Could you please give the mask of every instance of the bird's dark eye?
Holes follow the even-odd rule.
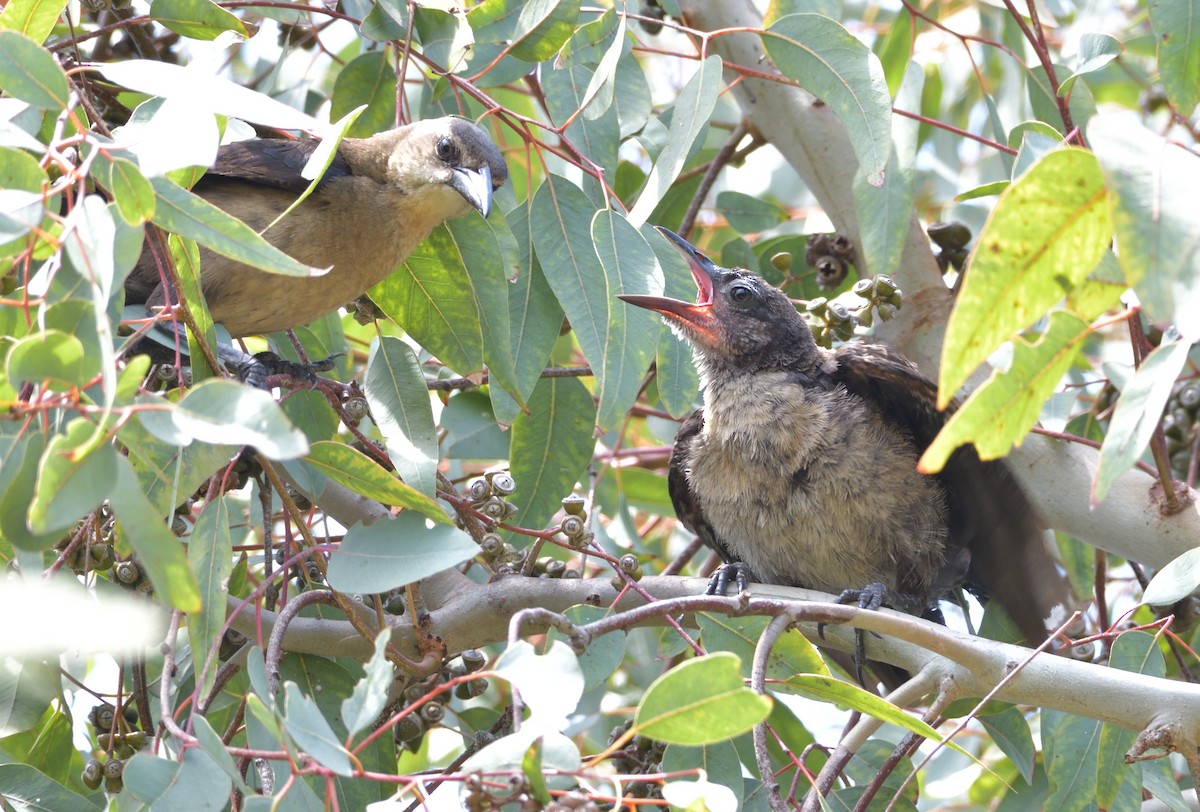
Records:
[[[730,287],[729,297],[732,302],[739,305],[746,305],[752,300],[753,292],[750,287],[740,284]]]
[[[458,149],[448,137],[441,137],[436,144],[436,153],[439,159],[445,162],[450,163],[457,162],[458,158]]]

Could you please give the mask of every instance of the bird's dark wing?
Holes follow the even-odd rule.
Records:
[[[718,539],[715,532],[705,517],[698,501],[688,482],[686,466],[690,448],[702,431],[704,423],[703,410],[697,410],[684,421],[677,433],[668,469],[668,490],[678,518],[687,529],[696,534],[705,545],[718,553],[726,563],[736,561],[725,545]]]
[[[948,568],[938,579],[945,589],[964,582],[962,568],[968,561],[954,554],[962,550],[969,552],[969,566],[964,585],[980,597],[997,599],[1029,642],[1040,643],[1045,637],[1045,619],[1055,607],[1070,602],[1066,583],[1046,548],[1038,518],[1004,461],[981,461],[973,445],[965,445],[955,451],[939,474],[935,475],[947,494],[949,529]],[[910,434],[921,452],[931,443],[957,405],[942,413],[936,409],[936,385],[905,358],[884,345],[860,343],[845,344],[834,353],[838,365],[830,379],[876,405],[887,419]]]
[[[310,182],[301,176],[301,172],[320,142],[313,140],[269,139],[253,139],[220,146],[216,162],[196,186],[201,190],[205,183],[219,179],[242,180],[299,194],[307,188]],[[349,164],[337,153],[318,186],[318,190],[332,178],[351,174]]]

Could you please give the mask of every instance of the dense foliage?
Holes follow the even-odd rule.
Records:
[[[9,0],[0,16],[0,403],[0,552],[10,571],[0,591],[0,797],[9,809],[321,809],[407,808],[431,793],[435,808],[579,809],[660,803],[717,810],[798,805],[815,784],[833,808],[1137,809],[1150,794],[1176,810],[1200,773],[1200,691],[1195,690],[1194,559],[1200,528],[1193,490],[1200,458],[1200,156],[1200,5],[1194,0],[1113,3],[719,2],[676,0],[597,8],[572,0],[485,0],[464,9],[444,3],[155,0],[151,3]],[[724,264],[752,268],[802,303],[822,341],[888,340],[937,378],[947,400],[968,383],[974,392],[921,463],[932,471],[964,440],[991,457],[1007,455],[1049,525],[1086,617],[1054,645],[1076,657],[1037,655],[908,617],[829,606],[803,590],[755,586],[750,603],[701,595],[706,556],[675,521],[663,473],[676,423],[698,404],[700,385],[688,348],[650,313],[625,306],[616,293],[696,295],[686,266],[651,226],[674,228]],[[124,306],[123,285],[148,233],[165,234],[194,325],[193,357],[216,338],[197,283],[197,243],[277,273],[298,272],[251,231],[204,210],[187,190],[227,140],[276,129],[337,140],[449,113],[477,119],[503,151],[511,176],[488,220],[473,214],[442,227],[362,303],[265,342],[287,358],[341,356],[330,379],[254,389],[196,363],[184,371],[124,352],[145,312]],[[870,654],[918,675],[885,702],[827,664],[810,640],[848,649],[852,626],[872,629]],[[1005,640],[1004,620],[988,610],[982,633]],[[841,737],[846,707],[865,715]]]

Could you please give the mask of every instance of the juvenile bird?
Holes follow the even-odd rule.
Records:
[[[686,258],[700,293],[695,303],[650,296],[621,295],[627,303],[660,312],[693,347],[704,390],[704,405],[679,429],[669,467],[669,490],[682,524],[752,580],[828,591],[872,609],[882,605],[940,620],[937,601],[959,586],[998,600],[1030,642],[1044,640],[1046,616],[1069,599],[1032,510],[1002,461],[982,462],[971,445],[957,450],[941,473],[928,477],[917,472],[916,462],[948,417],[935,409],[936,387],[910,362],[884,345],[855,342],[829,352],[816,344],[807,323],[784,294],[751,272],[718,267],[677,234],[658,228]]]
[[[354,299],[393,272],[438,224],[477,209],[486,218],[494,192],[506,182],[508,171],[500,153],[483,130],[464,119],[446,117],[413,123],[363,139],[344,139],[315,193],[263,236],[271,243],[305,265],[333,269],[323,277],[299,278],[266,273],[201,247],[201,284],[214,321],[224,325],[234,337],[271,332],[305,324]],[[310,184],[300,173],[319,142],[311,140],[254,139],[221,146],[216,162],[192,191],[261,232]],[[163,304],[165,297],[157,264],[147,248],[126,283],[126,303]]]

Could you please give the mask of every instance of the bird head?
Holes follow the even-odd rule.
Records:
[[[707,366],[732,366],[749,370],[789,366],[815,352],[816,346],[807,324],[784,293],[748,270],[721,268],[680,236],[663,227],[656,227],[684,257],[698,289],[696,303],[661,297],[638,295],[619,295],[628,303],[660,313],[691,343]]]
[[[388,158],[388,176],[393,185],[407,194],[444,198],[441,204],[448,209],[447,217],[461,216],[473,208],[486,218],[490,210],[493,192],[503,186],[508,177],[508,170],[498,149],[483,130],[468,120],[449,116],[441,118],[419,121],[381,135],[391,138],[393,146]]]

